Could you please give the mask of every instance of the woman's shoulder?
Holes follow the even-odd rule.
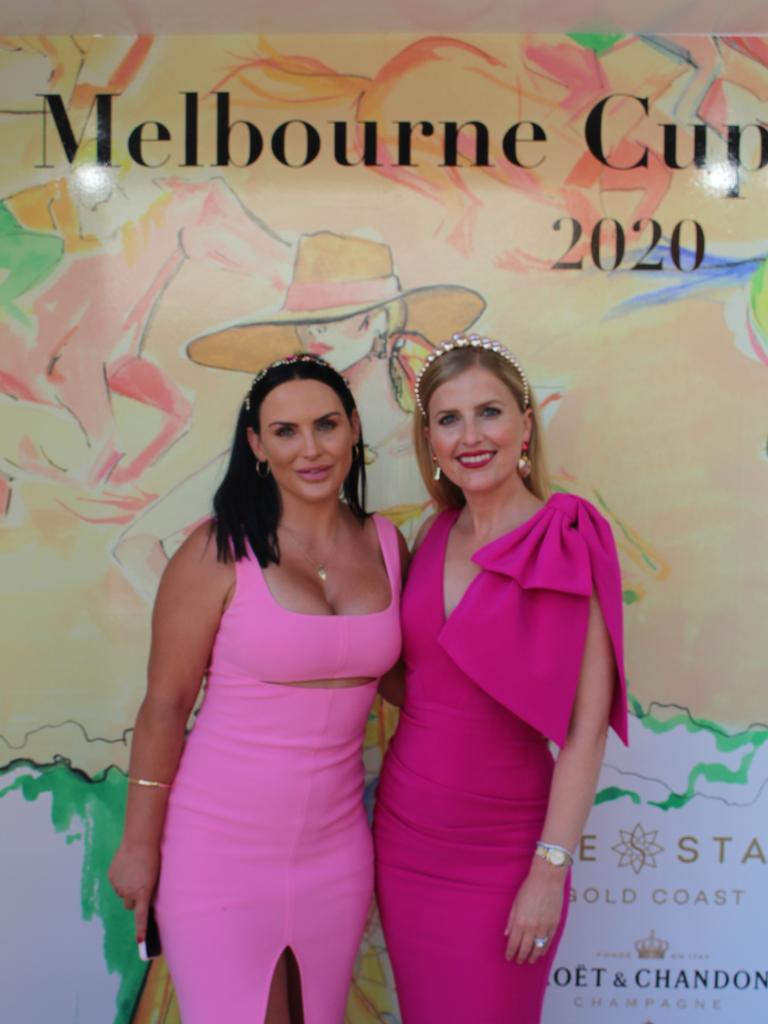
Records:
[[[218,578],[229,580],[234,572],[233,562],[229,561],[225,562],[219,559],[216,535],[215,521],[210,519],[198,524],[184,541],[168,562],[163,577],[182,584],[201,579],[208,580]]]
[[[197,524],[191,531],[175,553],[171,561],[184,562],[207,561],[211,559],[216,560],[217,556],[216,529],[216,520],[209,518]]]
[[[413,544],[412,556],[423,547],[429,537],[450,529],[461,509],[455,508],[438,508],[421,525]]]
[[[404,576],[409,565],[439,519],[446,514],[446,510],[438,509],[429,515],[422,523],[410,548],[406,539],[399,527],[389,518],[381,513],[373,513],[372,518],[379,524],[379,529],[385,536],[389,534],[390,542],[397,545],[401,568]]]
[[[579,536],[582,541],[589,546],[599,543],[611,545],[615,545],[612,526],[605,513],[589,500],[578,495],[562,492],[557,492],[548,499],[547,507],[561,514],[561,518],[569,531]]]
[[[437,510],[430,515],[420,526],[413,544],[412,554],[416,553],[423,543],[430,531],[441,514],[441,510]]]
[[[213,614],[219,614],[234,586],[235,570],[233,562],[221,562],[218,558],[214,524],[210,520],[197,525],[168,562],[161,579],[156,600],[156,610],[184,607],[202,613],[207,609]]]
[[[375,512],[369,517],[374,523],[380,536],[385,543],[397,549],[399,563],[404,576],[409,561],[410,555],[407,542],[401,530],[389,517],[381,513]]]
[[[482,568],[515,579],[523,588],[584,594],[591,593],[593,575],[613,570],[617,563],[616,546],[609,521],[589,502],[574,495],[557,492],[519,525],[477,551],[473,558]]]
[[[591,501],[577,494],[564,491],[555,491],[547,499],[545,506],[561,512],[575,519],[581,513],[588,515],[596,520],[605,521],[605,516]]]

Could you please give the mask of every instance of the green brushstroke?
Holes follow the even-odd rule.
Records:
[[[706,732],[711,734],[719,751],[729,753],[743,746],[759,747],[768,740],[768,728],[759,727],[732,734],[728,733],[721,725],[704,719],[694,719],[686,709],[675,709],[668,718],[657,718],[651,712],[644,709],[642,705],[633,695],[629,694],[630,711],[640,720],[643,726],[658,734],[666,733],[680,727],[685,728],[689,733]]]
[[[718,751],[725,754],[747,747],[737,768],[731,768],[721,763],[711,762],[701,762],[693,765],[689,772],[686,787],[682,792],[672,792],[663,802],[649,801],[649,805],[664,810],[680,809],[688,804],[696,795],[696,785],[699,779],[727,785],[746,785],[749,781],[749,773],[757,753],[768,740],[768,730],[761,726],[730,735],[722,726],[707,720],[696,720],[684,709],[674,710],[669,716],[662,719],[654,716],[650,711],[644,709],[640,702],[630,693],[629,698],[630,709],[644,727],[659,735],[663,735],[681,727],[691,734],[705,732],[712,738]]]
[[[657,572],[659,568],[651,559],[636,540],[632,537],[622,521],[613,514],[605,500],[599,492],[595,490],[594,495],[596,503],[607,517],[611,518],[621,532],[626,542],[634,548],[651,571]],[[622,589],[622,604],[629,606],[640,600],[641,596],[639,592],[630,588]],[[553,493],[572,494],[568,489],[561,485],[554,483],[552,487]]]
[[[764,334],[768,336],[768,261],[764,261],[753,275],[750,288],[750,302],[755,323]]]
[[[595,500],[597,505],[605,515],[612,519],[627,544],[633,547],[649,569],[654,572],[659,572],[659,566],[650,556],[633,536],[620,518],[614,514],[607,502],[599,491],[594,491]]]
[[[624,38],[624,33],[614,34],[584,33],[571,32],[566,34],[577,43],[585,48],[592,49],[598,56],[610,49],[619,41]]]
[[[756,755],[764,743],[768,742],[768,729],[757,728],[734,734],[728,734],[722,726],[708,720],[695,720],[686,709],[675,710],[668,718],[657,718],[650,710],[646,710],[635,696],[630,693],[628,697],[630,712],[640,721],[641,725],[658,735],[664,735],[682,727],[691,734],[705,732],[714,740],[717,750],[725,754],[747,746],[738,766],[734,768],[715,762],[701,762],[692,766],[689,772],[685,789],[681,792],[672,792],[662,801],[648,801],[648,805],[663,810],[675,810],[683,808],[697,795],[696,787],[699,780],[729,785],[746,785],[749,781],[749,773]],[[637,805],[643,803],[639,793],[617,787],[607,787],[597,793],[594,803],[598,805],[628,797]]]
[[[671,793],[666,800],[659,802],[649,801],[650,805],[656,807],[661,810],[679,810],[686,806],[690,799],[687,795]]]
[[[84,849],[80,896],[83,919],[87,921],[97,917],[104,927],[103,952],[108,971],[121,975],[113,1024],[128,1024],[146,972],[146,965],[136,957],[132,918],[114,893],[107,879],[107,871],[121,835],[127,785],[125,774],[113,767],[90,777],[75,770],[65,761],[41,765],[26,760],[13,762],[0,773],[26,771],[0,790],[0,798],[10,792],[20,792],[24,799],[31,802],[50,793],[52,799],[51,816],[56,833],[64,834],[66,843],[81,837]]]
[[[5,272],[0,278],[0,311],[4,311],[24,325],[29,326],[32,320],[15,301],[51,275],[64,256],[64,244],[58,236],[25,229],[9,209],[4,201],[0,201],[0,270]]]
[[[656,807],[662,810],[677,809],[686,805],[696,794],[696,783],[699,778],[703,778],[708,781],[736,785],[745,785],[748,781],[748,773],[757,751],[757,747],[743,757],[738,768],[732,769],[722,764],[702,762],[694,766],[689,773],[687,786],[684,792],[678,793],[672,793],[662,802],[649,801],[649,805]]]
[[[605,803],[618,800],[624,797],[630,798],[633,803],[637,805],[641,805],[641,798],[639,794],[633,791],[624,789],[617,787],[607,787],[597,792],[594,802],[595,806]]]

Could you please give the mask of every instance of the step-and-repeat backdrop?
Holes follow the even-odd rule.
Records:
[[[321,351],[348,375],[362,405],[373,501],[411,536],[428,510],[409,445],[413,378],[433,343],[470,324],[514,348],[532,376],[546,421],[555,486],[592,499],[612,522],[622,561],[632,719],[629,751],[612,742],[573,874],[570,924],[548,987],[545,1024],[704,1022],[739,1024],[767,1019],[768,797],[765,617],[768,394],[768,40],[736,37],[425,36],[415,37],[1,38],[0,369],[0,505],[3,683],[0,693],[0,817],[3,852],[3,1017],[14,1024],[178,1022],[170,981],[162,959],[147,969],[135,956],[130,921],[105,880],[120,829],[132,721],[142,694],[151,602],[162,567],[192,526],[206,516],[248,377],[237,367],[301,347]],[[374,915],[363,944],[349,1004],[349,1024],[399,1021],[385,947]],[[368,315],[338,322],[338,305],[362,275],[374,282],[382,299]],[[221,337],[217,367],[193,361],[188,342],[244,318],[250,331]],[[369,803],[392,718],[377,708],[366,737]]]

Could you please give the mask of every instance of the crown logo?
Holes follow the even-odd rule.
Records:
[[[666,953],[669,948],[669,942],[656,936],[655,932],[652,928],[648,937],[637,940],[634,945],[640,959],[664,959]]]

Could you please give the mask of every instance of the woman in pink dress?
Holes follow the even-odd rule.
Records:
[[[405,695],[400,722],[382,770],[375,820],[378,899],[404,1024],[535,1024],[539,1021],[548,973],[564,926],[571,859],[593,800],[609,722],[626,743],[626,703],[622,662],[621,585],[615,545],[608,525],[590,503],[566,494],[547,495],[540,432],[528,380],[513,353],[489,339],[456,336],[436,349],[418,378],[415,442],[424,480],[441,509],[419,533],[402,602]],[[549,742],[560,748],[554,760]]]
[[[400,540],[389,521],[365,513],[364,455],[358,414],[346,380],[321,358],[305,354],[279,360],[256,375],[240,412],[228,470],[214,501],[215,518],[195,530],[166,567],[156,599],[147,693],[138,715],[132,748],[125,833],[109,874],[115,889],[135,915],[137,939],[143,940],[153,893],[162,944],[177,991],[183,1024],[290,1024],[342,1024],[356,954],[373,894],[373,846],[363,806],[362,736],[379,680],[399,657]],[[185,741],[185,727],[205,674],[207,690],[193,729]]]

